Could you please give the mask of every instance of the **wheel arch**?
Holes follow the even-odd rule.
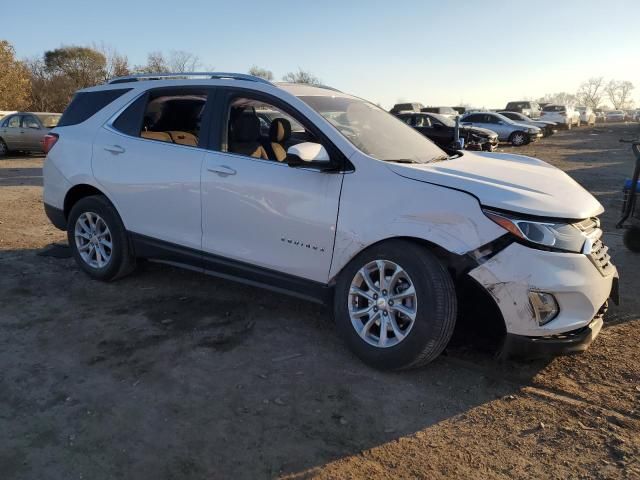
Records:
[[[65,219],[68,219],[71,210],[76,203],[83,198],[90,196],[97,195],[103,196],[113,204],[105,193],[93,185],[83,183],[75,185],[66,192],[63,204],[63,210]]]
[[[356,253],[336,271],[329,283],[333,285],[344,269],[354,261],[354,259],[363,253],[383,243],[395,240],[404,240],[418,245],[428,250],[436,256],[445,266],[450,272],[454,279],[468,267],[469,258],[465,255],[461,255],[454,253],[431,241],[418,237],[407,235],[386,237],[370,244],[360,250]]]

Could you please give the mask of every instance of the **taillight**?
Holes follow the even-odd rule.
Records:
[[[59,139],[59,135],[54,133],[49,133],[43,138],[41,142],[42,148],[45,154],[48,154],[50,150],[51,150],[58,140]]]

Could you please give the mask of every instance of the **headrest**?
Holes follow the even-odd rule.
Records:
[[[260,135],[260,124],[259,119],[256,115],[250,114],[242,114],[233,122],[233,129],[234,137],[237,142],[254,142],[258,140]]]
[[[288,140],[291,134],[291,125],[289,121],[283,118],[275,118],[270,125],[270,129],[269,133],[271,142],[275,142],[282,143]]]

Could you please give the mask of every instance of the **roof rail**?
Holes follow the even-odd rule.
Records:
[[[119,77],[110,80],[107,84],[114,84],[123,83],[146,80],[179,79],[194,77],[204,77],[210,79],[232,79],[257,82],[272,85],[272,83],[263,78],[247,74],[222,72],[181,72],[177,73],[149,73],[137,74]]]

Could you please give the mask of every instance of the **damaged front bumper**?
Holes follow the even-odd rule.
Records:
[[[602,325],[602,314],[610,296],[617,302],[618,272],[612,264],[607,270],[598,269],[590,257],[582,254],[554,252],[534,249],[517,243],[513,243],[491,258],[470,271],[469,275],[490,293],[501,312],[505,323],[507,335],[504,346],[511,352],[519,349],[524,352],[564,353],[586,349],[599,332]],[[530,299],[530,292],[544,292],[552,295],[557,303],[557,314],[548,322],[541,325]]]

